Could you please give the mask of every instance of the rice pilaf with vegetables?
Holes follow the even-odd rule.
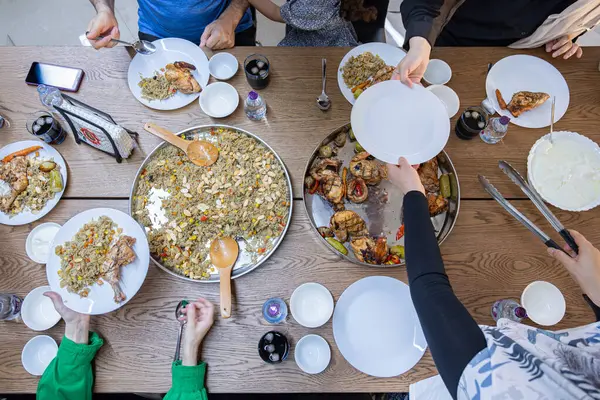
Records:
[[[211,130],[211,139],[219,151],[219,159],[209,167],[198,167],[179,149],[169,145],[157,150],[143,170],[133,194],[132,209],[134,218],[146,228],[151,254],[167,268],[178,274],[194,279],[209,279],[211,264],[209,254],[210,242],[220,236],[240,237],[244,239],[245,249],[251,256],[253,262],[270,250],[286,226],[290,207],[286,174],[278,158],[266,147],[254,138],[230,129],[219,128]]]
[[[350,57],[350,58],[342,68],[342,76],[346,85],[350,88],[352,88],[362,83],[372,76],[378,71],[385,67],[386,63],[378,56],[370,52],[366,52],[359,55]]]
[[[75,235],[71,240],[55,247],[55,254],[61,258],[61,269],[57,271],[60,278],[60,288],[65,287],[70,291],[86,298],[90,291],[89,287],[95,283],[104,284],[101,280],[105,272],[102,267],[113,240],[121,234],[122,230],[108,216],[100,216],[98,220],[86,223]]]
[[[141,97],[149,101],[156,100],[164,100],[173,96],[177,91],[167,79],[163,73],[155,71],[154,76],[145,78],[140,74],[141,81],[137,84],[141,89]]]

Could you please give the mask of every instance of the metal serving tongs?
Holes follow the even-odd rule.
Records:
[[[573,237],[545,204],[539,195],[510,164],[505,161],[499,161],[499,168],[522,190],[549,222],[553,228],[557,231],[575,253],[578,253],[578,247]],[[487,192],[508,212],[528,229],[542,240],[547,246],[564,251],[558,244],[534,224],[501,195],[499,191],[484,177],[479,174],[479,181]]]

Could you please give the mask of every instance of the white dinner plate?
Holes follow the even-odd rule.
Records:
[[[135,220],[123,212],[109,208],[96,208],[79,213],[66,222],[54,238],[49,259],[46,268],[48,282],[53,291],[57,292],[61,295],[66,306],[77,312],[93,315],[104,314],[116,310],[124,305],[138,292],[144,281],[148,270],[149,260],[149,248],[145,232]],[[96,283],[90,287],[90,291],[87,297],[81,297],[75,293],[68,292],[66,288],[60,288],[60,279],[57,272],[61,267],[60,258],[55,253],[55,246],[70,241],[83,225],[102,216],[108,216],[118,227],[123,229],[123,235],[133,236],[136,240],[133,249],[137,256],[134,262],[120,269],[120,286],[126,297],[122,303],[115,303],[113,299],[114,293],[110,284],[105,280],[104,284],[100,285]]]
[[[57,150],[48,144],[38,140],[28,140],[26,141],[14,142],[0,149],[0,159],[14,152],[33,146],[43,146],[39,151],[39,157],[43,159],[48,159],[52,158],[55,163],[61,167],[60,171],[63,182],[63,190],[50,199],[43,208],[36,214],[26,210],[12,217],[0,211],[0,224],[15,226],[20,225],[24,225],[38,220],[43,217],[53,209],[57,205],[63,194],[67,184],[67,167],[64,160]],[[35,157],[35,152],[28,155],[29,158]]]
[[[379,55],[384,62],[388,65],[396,66],[404,57],[406,54],[402,49],[385,43],[378,43],[374,42],[372,43],[368,43],[355,47],[346,54],[340,63],[337,75],[338,85],[343,95],[351,104],[355,104],[356,101],[350,87],[349,89],[344,82],[342,75],[342,68],[351,56],[357,56],[365,52],[370,52],[375,55]],[[365,93],[371,89],[370,87]]]
[[[445,146],[449,138],[450,124],[446,108],[442,102],[431,92],[419,85],[414,85],[410,88],[399,81],[394,80],[379,83],[365,91],[358,99],[351,112],[351,125],[357,139],[364,149],[378,159],[391,164],[397,164],[399,157],[405,157],[412,164],[418,164],[429,160],[436,156]]]
[[[528,128],[541,128],[550,126],[552,97],[556,97],[555,112],[555,122],[559,121],[567,111],[570,100],[569,88],[562,74],[551,64],[537,57],[526,55],[515,55],[506,57],[495,63],[489,72],[486,81],[486,93],[494,108],[501,115],[508,116],[515,125]],[[549,94],[550,98],[542,105],[532,110],[525,112],[516,118],[507,110],[501,110],[495,94],[495,89],[500,89],[503,98],[508,105],[514,93],[521,91],[542,92]]]
[[[141,79],[140,74],[144,77],[150,77],[154,75],[155,71],[160,71],[166,64],[181,61],[187,62],[195,66],[196,70],[192,73],[202,88],[206,86],[208,82],[210,74],[208,66],[209,62],[203,51],[196,45],[186,40],[177,38],[167,38],[151,42],[156,46],[157,51],[150,55],[145,55],[137,54],[132,60],[129,66],[128,73],[128,84],[132,93],[140,102],[148,107],[159,110],[171,110],[178,109],[187,105],[197,99],[200,93],[188,94],[184,94],[178,91],[175,95],[165,100],[157,100],[149,101],[141,97],[141,89],[138,85]]]
[[[344,358],[356,369],[366,374],[377,377],[390,377],[397,376],[411,369],[421,358],[427,348],[427,344],[411,299],[408,285],[393,278],[381,276],[373,276],[359,280],[348,287],[342,294],[337,303],[333,318],[333,331],[335,341]]]

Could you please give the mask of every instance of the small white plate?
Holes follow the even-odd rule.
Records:
[[[208,85],[202,92],[199,101],[200,106],[204,113],[213,118],[221,118],[229,116],[235,111],[239,104],[239,96],[235,88],[230,84],[223,82],[218,82]]]
[[[381,276],[373,276],[359,280],[348,287],[339,298],[333,318],[333,330],[335,342],[344,358],[356,369],[366,374],[377,377],[391,377],[400,375],[414,367],[425,352],[427,344],[417,314],[412,302],[408,285],[393,278]]]
[[[181,108],[196,100],[201,93],[188,94],[184,94],[179,91],[169,98],[164,100],[157,100],[149,101],[141,97],[141,89],[138,85],[141,79],[140,74],[144,77],[152,77],[157,71],[161,71],[167,64],[179,61],[183,61],[194,65],[197,69],[191,73],[203,89],[207,85],[210,75],[208,66],[209,62],[208,59],[200,47],[189,41],[178,38],[166,38],[151,42],[156,46],[157,50],[154,54],[146,55],[136,54],[129,65],[128,74],[128,85],[130,90],[136,99],[149,108],[160,110],[172,110]]]
[[[334,309],[334,302],[331,293],[322,284],[312,282],[303,284],[294,290],[290,300],[290,307],[293,318],[301,325],[310,328],[315,328],[324,325],[330,318]]]
[[[329,346],[325,339],[318,335],[310,334],[300,338],[295,347],[294,354],[296,363],[301,370],[309,374],[318,374],[325,370],[329,364],[331,359],[331,351]]]
[[[79,213],[66,222],[54,238],[46,270],[48,282],[53,291],[59,293],[62,297],[65,305],[71,309],[80,313],[94,315],[104,314],[118,309],[131,300],[141,287],[147,274],[149,263],[149,247],[145,232],[135,220],[123,212],[109,208],[96,208]],[[95,284],[90,287],[90,291],[87,297],[80,297],[79,294],[69,292],[66,287],[60,287],[60,279],[57,272],[61,267],[60,257],[56,255],[54,250],[57,245],[70,241],[83,225],[93,220],[97,220],[101,216],[108,216],[118,227],[123,229],[122,234],[131,236],[136,239],[133,249],[136,255],[134,262],[121,268],[120,273],[120,286],[127,299],[118,304],[113,300],[114,294],[111,285],[106,282],[102,285]]]
[[[24,369],[33,376],[41,376],[49,364],[56,356],[58,350],[58,346],[54,339],[46,335],[39,335],[29,340],[23,348],[21,358]]]
[[[33,261],[40,264],[46,264],[50,253],[53,239],[60,229],[61,225],[51,222],[43,223],[35,227],[29,234],[26,240],[26,252],[29,258]],[[47,257],[35,253],[33,249],[34,245],[34,241],[40,241],[35,245],[42,246],[47,244]],[[41,238],[36,236],[41,235]]]
[[[525,309],[529,318],[536,323],[543,326],[549,326],[554,325],[561,321],[565,314],[566,310],[566,304],[564,296],[556,286],[548,282],[542,281],[534,281],[525,288],[521,296],[521,304]]]
[[[552,97],[556,96],[555,111],[555,124],[563,117],[569,107],[570,97],[568,85],[561,73],[551,64],[537,57],[526,55],[514,55],[506,57],[495,63],[487,75],[486,84],[486,91],[487,97],[496,111],[501,115],[508,116],[513,124],[528,128],[541,128],[550,126]],[[514,93],[521,91],[542,92],[549,94],[550,98],[542,105],[532,110],[525,112],[516,118],[507,110],[501,110],[494,91],[499,89],[506,103],[509,103]]]
[[[351,104],[355,104],[356,100],[351,90],[353,88],[348,88],[344,82],[342,75],[342,68],[352,56],[357,56],[366,52],[370,52],[375,55],[379,55],[382,60],[388,65],[395,66],[405,57],[406,53],[401,48],[393,46],[389,44],[383,43],[371,42],[355,47],[346,54],[340,63],[337,76],[338,84],[340,90],[346,99]],[[370,87],[367,91],[371,89]]]
[[[443,85],[432,85],[425,88],[435,94],[438,99],[443,103],[446,108],[449,118],[452,118],[458,111],[460,107],[460,102],[459,98],[457,94],[454,90],[447,86]]]
[[[234,76],[238,70],[239,64],[235,56],[229,53],[224,52],[222,53],[218,53],[212,56],[209,62],[209,70],[211,75],[217,79],[222,81],[228,80]]]
[[[437,155],[444,147],[448,141],[450,130],[450,123],[447,111],[443,103],[431,92],[419,85],[414,85],[410,88],[399,81],[394,80],[379,83],[365,91],[358,99],[351,112],[351,124],[356,137],[364,149],[378,159],[391,164],[397,164],[399,157],[405,157],[413,165],[428,161]]]
[[[21,316],[26,326],[35,331],[44,331],[50,328],[60,321],[61,317],[55,309],[51,299],[43,295],[46,292],[51,291],[50,286],[41,286],[31,291],[24,299],[21,310]]]
[[[63,190],[50,199],[42,209],[36,214],[26,210],[14,216],[10,216],[0,211],[0,224],[15,226],[27,224],[39,220],[51,211],[58,203],[62,196],[67,185],[67,167],[65,161],[57,150],[48,144],[38,140],[26,140],[12,143],[0,149],[0,159],[14,152],[33,146],[43,146],[38,150],[40,159],[48,159],[52,158],[54,162],[60,166],[60,171],[63,182]],[[35,152],[28,155],[29,158],[35,157]]]
[[[424,80],[431,85],[443,85],[447,83],[451,79],[452,75],[452,71],[449,65],[445,61],[438,59],[433,59],[429,61],[429,62],[423,77]]]

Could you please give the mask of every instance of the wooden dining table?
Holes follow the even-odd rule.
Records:
[[[106,206],[127,212],[130,190],[140,164],[161,141],[143,130],[143,123],[151,121],[175,131],[206,124],[223,123],[245,129],[263,138],[283,159],[293,180],[293,220],[281,245],[265,264],[233,282],[233,317],[228,319],[217,318],[203,345],[201,359],[208,363],[207,386],[210,392],[406,392],[410,384],[438,373],[429,350],[411,370],[394,378],[375,378],[357,371],[344,358],[335,344],[331,321],[314,330],[300,326],[290,315],[282,325],[270,325],[262,318],[261,307],[266,299],[276,296],[288,301],[294,289],[305,282],[320,282],[330,290],[335,300],[355,281],[373,275],[388,276],[407,282],[406,268],[364,267],[342,260],[320,242],[310,224],[303,205],[303,174],[310,154],[327,134],[350,121],[351,105],[343,98],[337,84],[337,68],[348,48],[311,48],[241,47],[230,50],[242,64],[245,57],[255,52],[266,55],[271,62],[270,85],[260,92],[269,106],[265,121],[248,121],[242,103],[250,89],[241,68],[230,82],[241,95],[240,106],[229,118],[213,119],[204,114],[196,101],[177,111],[157,111],[146,107],[136,100],[128,88],[127,73],[132,56],[122,47],[98,51],[81,47],[0,47],[0,113],[11,121],[11,126],[0,129],[0,146],[31,138],[24,125],[34,112],[43,109],[35,89],[24,82],[31,63],[37,61],[82,68],[86,75],[76,98],[111,115],[120,125],[139,133],[138,147],[122,162],[85,145],[77,145],[72,135],[56,147],[68,164],[68,186],[58,206],[39,221],[21,226],[0,226],[0,292],[23,296],[38,286],[47,285],[45,267],[30,260],[25,251],[25,240],[32,228],[43,222],[63,223],[84,210]],[[523,193],[498,168],[498,160],[506,160],[524,174],[529,148],[549,129],[527,129],[511,124],[505,139],[497,145],[487,145],[478,138],[463,142],[454,135],[455,116],[446,150],[456,168],[461,189],[460,210],[454,230],[440,248],[454,291],[479,324],[494,324],[489,309],[497,299],[517,299],[531,281],[542,280],[555,284],[564,294],[567,306],[565,318],[551,329],[574,327],[593,322],[593,313],[583,299],[580,289],[564,268],[549,257],[543,244],[508,214],[482,190],[476,176],[483,173],[509,200],[555,239],[560,239]],[[179,300],[205,297],[218,305],[219,285],[184,281],[150,265],[146,280],[137,295],[118,311],[91,318],[91,326],[106,342],[95,358],[95,392],[167,392],[171,384],[170,369],[179,327],[173,313]],[[530,54],[549,61],[564,75],[570,90],[570,105],[564,117],[554,124],[554,129],[578,132],[600,142],[600,48],[585,48],[583,59],[553,60],[542,49],[525,51],[502,48],[435,48],[431,57],[446,60],[454,72],[448,85],[458,93],[462,109],[480,104],[485,96],[485,81],[489,64],[513,54]],[[25,343],[37,334],[22,323],[0,321],[0,393],[34,393],[39,378],[29,375],[21,365],[21,352]],[[332,348],[331,365],[320,375],[307,375],[294,362],[293,345],[304,335],[312,333],[323,336]],[[285,334],[293,344],[289,359],[278,365],[265,364],[257,354],[258,339],[272,328]],[[600,245],[600,209],[577,213],[554,210],[565,226],[579,230],[595,245]],[[317,108],[315,101],[321,90],[321,58],[328,60],[327,80],[332,106],[326,113]],[[65,328],[62,321],[45,333],[60,342]],[[390,310],[402,304],[387,304]]]

